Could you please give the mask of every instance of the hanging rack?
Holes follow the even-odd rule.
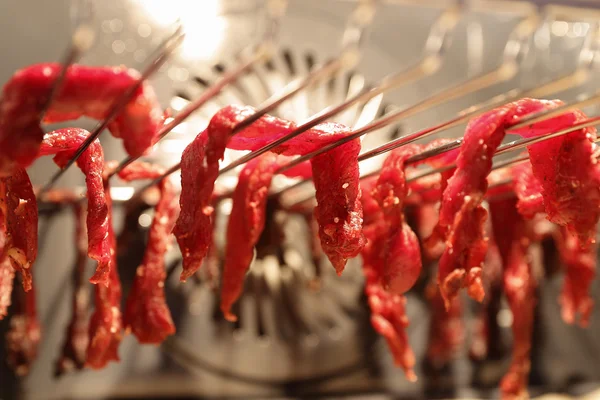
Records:
[[[337,106],[329,107],[314,115],[307,121],[296,127],[293,131],[261,148],[239,158],[220,170],[219,175],[226,173],[288,141],[343,111],[354,104],[368,101],[382,93],[433,74],[438,71],[442,64],[442,59],[449,42],[449,36],[456,26],[462,11],[459,6],[452,6],[444,11],[431,28],[426,44],[424,57],[416,64],[396,74],[388,76],[375,85],[366,87],[358,93]],[[162,175],[141,188],[138,194],[157,184],[168,176],[180,169],[180,162],[170,168]],[[237,133],[247,126],[244,120],[233,129],[232,134]]]
[[[168,39],[163,42],[157,51],[150,64],[142,73],[140,79],[120,96],[111,107],[106,117],[90,134],[78,149],[75,154],[63,168],[59,170],[41,190],[38,194],[39,197],[52,188],[69,167],[73,165],[82,154],[126,105],[129,100],[134,96],[137,90],[147,78],[157,71],[173,52],[182,42],[185,35],[179,23],[174,33],[170,35]]]

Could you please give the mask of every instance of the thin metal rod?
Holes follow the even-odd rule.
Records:
[[[600,124],[600,116],[588,118],[584,121],[575,124],[568,128],[564,129],[542,136],[519,139],[502,145],[498,147],[494,155],[495,156],[511,151],[523,148],[527,146],[568,134],[584,128],[595,126]],[[406,165],[422,161],[428,158],[436,156],[460,147],[460,144],[447,147],[443,149],[439,147],[410,158],[406,161]],[[442,167],[429,170],[410,178],[407,182],[411,182],[433,174],[440,173],[456,167],[454,163]],[[457,140],[462,143],[462,139]]]
[[[79,59],[83,53],[91,47],[95,38],[95,34],[90,24],[94,14],[93,5],[90,0],[81,0],[83,1],[74,2],[72,6],[72,20],[75,24],[75,28],[71,37],[71,42],[60,63],[61,67],[59,74],[54,82],[48,98],[40,114],[40,122],[43,118],[58,95],[63,85],[69,67]]]
[[[144,71],[139,80],[120,96],[110,109],[106,117],[91,133],[78,149],[74,155],[65,166],[65,167],[58,171],[42,189],[40,195],[52,188],[58,180],[76,161],[82,154],[127,104],[144,81],[159,69],[171,54],[181,43],[184,37],[181,25],[176,30],[161,46],[156,58],[153,61]]]
[[[189,104],[184,108],[173,118],[161,128],[157,136],[156,142],[160,141],[172,131],[176,127],[186,119],[193,113],[222,91],[225,86],[236,80],[245,73],[256,63],[265,57],[265,49],[261,47],[249,58],[238,65],[232,70],[225,73],[220,80],[203,92],[201,96]],[[107,177],[111,178],[140,157],[129,156],[120,163]]]
[[[454,6],[443,13],[432,27],[426,44],[425,55],[418,63],[396,74],[385,77],[376,85],[366,87],[356,94],[339,105],[326,108],[313,116],[309,120],[298,126],[291,132],[277,140],[234,161],[219,171],[219,175],[226,173],[245,163],[286,142],[345,110],[349,107],[360,102],[365,102],[389,90],[420,79],[433,74],[438,71],[441,66],[442,57],[448,45],[448,37],[457,25],[460,14],[460,8]],[[172,167],[164,174],[143,187],[140,191],[144,191],[157,184],[169,175],[180,169],[181,162]],[[250,122],[242,121],[232,132],[240,132],[242,124],[250,124],[261,117],[249,116],[254,120]]]
[[[285,171],[301,163],[359,137],[429,109],[447,101],[468,95],[496,84],[510,80],[516,75],[519,69],[521,49],[525,40],[534,32],[538,24],[537,15],[531,15],[523,20],[513,31],[505,47],[503,63],[493,71],[469,79],[440,92],[410,107],[394,112],[368,124],[342,139],[302,156],[279,168],[278,173]],[[396,139],[392,144],[387,144],[384,146],[394,146],[398,147],[410,143],[439,131],[459,124],[467,120],[471,115],[465,114],[436,127],[426,129],[419,132]],[[483,112],[480,108],[477,112]],[[469,113],[474,114],[475,110]]]

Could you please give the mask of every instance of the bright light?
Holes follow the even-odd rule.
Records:
[[[156,23],[166,27],[172,25],[179,19],[183,25],[186,35],[181,51],[182,56],[190,58],[208,58],[217,50],[223,39],[225,30],[227,26],[227,21],[218,15],[219,11],[219,0],[146,0],[136,0],[145,11]]]

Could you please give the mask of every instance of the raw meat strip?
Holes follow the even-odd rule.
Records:
[[[363,260],[363,271],[365,275],[365,291],[371,311],[371,323],[375,330],[384,337],[393,356],[395,364],[403,369],[408,380],[413,381],[417,379],[413,369],[415,364],[415,356],[408,342],[408,338],[405,330],[409,323],[405,313],[406,300],[404,296],[386,291],[381,284],[382,278],[382,267],[384,260],[381,250],[385,244],[387,229],[383,214],[376,201],[370,194],[375,181],[371,180],[362,182],[361,186],[364,194],[361,199],[367,220],[364,227],[364,231],[367,241],[361,253]]]
[[[227,231],[227,241],[225,253],[225,261],[222,278],[220,307],[227,320],[234,321],[238,318],[231,313],[231,307],[237,300],[241,294],[245,275],[252,261],[254,254],[254,248],[265,226],[267,196],[273,175],[279,165],[276,154],[266,153],[261,156],[249,162],[240,173],[238,183],[232,197],[233,201],[232,209],[229,219]]]
[[[596,273],[597,245],[582,246],[578,237],[566,228],[560,230],[555,232],[555,239],[561,260],[565,270],[565,275],[562,293],[560,296],[560,301],[562,309],[562,317],[564,321],[570,324],[575,323],[577,315],[579,315],[579,323],[583,328],[588,325],[594,303],[590,293],[590,287]]]
[[[89,323],[89,343],[86,355],[86,366],[96,369],[104,368],[109,361],[119,361],[118,347],[122,339],[122,320],[120,308],[121,298],[121,285],[118,273],[117,264],[116,239],[114,233],[112,219],[112,200],[110,196],[110,189],[105,178],[104,189],[108,211],[108,242],[110,246],[111,264],[108,286],[102,285],[95,285],[95,309]],[[107,166],[106,170],[113,169]]]
[[[26,171],[18,166],[10,177],[2,178],[5,189],[6,221],[7,233],[5,247],[5,255],[10,259],[14,269],[20,273],[23,287],[26,292],[32,289],[32,268],[37,256],[38,239],[37,235],[38,229],[38,211],[36,198],[30,181]]]
[[[96,272],[90,279],[91,283],[108,285],[110,279],[110,263],[111,259],[108,232],[109,228],[108,224],[109,212],[105,194],[102,176],[104,165],[104,153],[100,143],[96,138],[77,160],[77,165],[86,176],[87,196],[87,216],[88,256],[98,262]],[[60,167],[64,167],[69,160],[90,134],[87,130],[76,128],[67,128],[54,131],[46,135],[40,147],[40,155],[54,155],[54,162]]]
[[[182,190],[180,199],[181,213],[174,231],[184,258],[183,281],[199,268],[211,244],[213,209],[211,202],[215,180],[218,175],[218,162],[223,156],[226,147],[238,150],[255,150],[287,134],[295,128],[295,124],[269,116],[262,117],[252,125],[233,136],[231,132],[235,126],[254,111],[251,107],[229,106],[219,111],[212,119],[207,129],[198,135],[183,153],[181,162]],[[362,211],[360,203],[359,175],[357,158],[360,150],[360,141],[354,140],[311,160],[318,204],[315,210],[315,216],[319,222],[322,247],[339,274],[343,270],[347,259],[357,256],[364,244],[362,232]],[[350,131],[340,124],[324,123],[274,149],[276,153],[289,156],[304,154],[346,136]]]
[[[28,166],[35,160],[44,132],[40,124],[41,114],[50,96],[52,87],[60,73],[62,65],[57,63],[45,63],[30,66],[17,71],[4,87],[0,101],[0,176],[10,174],[14,165]],[[114,103],[141,78],[137,71],[123,67],[92,67],[80,65],[71,65],[67,71],[61,90],[57,94],[44,118],[44,122],[53,123],[77,119],[83,116],[101,120],[106,117]],[[163,114],[154,91],[148,83],[144,82],[118,116],[108,126],[113,136],[122,138],[127,152],[132,156],[142,155],[154,142],[159,129],[163,121]]]
[[[14,306],[15,311],[10,320],[10,326],[6,335],[7,363],[14,371],[17,376],[24,376],[28,374],[32,364],[35,360],[37,356],[41,335],[41,329],[37,314],[36,303],[35,288],[32,287],[26,292],[19,288]]]
[[[141,343],[148,343],[159,344],[168,336],[175,333],[175,327],[169,310],[166,303],[164,288],[166,276],[165,263],[165,255],[171,244],[171,232],[179,212],[177,193],[173,185],[169,179],[163,179],[159,185],[160,199],[155,207],[155,214],[150,228],[147,246],[142,263],[136,270],[136,276],[131,291],[128,296],[124,316],[125,328],[131,330]],[[159,166],[141,162],[131,164],[119,173],[119,177],[126,181],[141,179],[153,179],[163,174],[165,170]]]
[[[55,376],[60,376],[73,370],[80,370],[84,367],[89,338],[88,314],[90,303],[90,298],[88,289],[85,280],[85,267],[88,261],[87,254],[86,215],[85,208],[75,201],[72,206],[74,212],[75,222],[75,238],[76,256],[75,267],[73,273],[73,286],[71,319],[66,330],[66,338],[60,355],[55,367]]]
[[[500,386],[503,399],[520,399],[527,398],[527,386],[531,363],[530,356],[536,299],[536,282],[529,259],[528,252],[532,236],[531,227],[518,212],[516,199],[510,198],[490,203],[494,237],[504,264],[503,275],[504,290],[513,316],[512,330],[513,334],[513,352],[512,361],[508,371],[503,378]]]
[[[439,280],[444,298],[448,300],[455,295],[461,287],[468,287],[469,294],[479,302],[483,297],[484,291],[481,282],[481,264],[487,245],[484,232],[478,224],[484,223],[487,213],[480,205],[487,188],[487,176],[491,169],[493,155],[504,137],[506,126],[517,121],[525,115],[559,106],[561,102],[529,99],[523,99],[496,109],[470,121],[467,128],[457,161],[457,169],[444,190],[439,222],[432,236],[446,240],[447,245],[440,263]],[[568,142],[573,144],[564,148],[560,156],[553,155],[554,139],[529,146],[530,157],[532,157],[533,171],[539,182],[558,179],[559,183],[544,188],[544,201],[550,219],[563,224],[572,225],[575,221],[575,213],[563,207],[561,217],[555,212],[548,210],[548,204],[569,204],[581,214],[581,207],[570,200],[565,202],[563,191],[568,185],[573,192],[579,189],[571,187],[572,179],[568,179],[558,173],[559,167],[576,154],[584,160],[587,153],[591,154],[592,144],[587,138],[587,129],[562,137],[573,137]],[[579,111],[570,113],[522,128],[517,133],[526,137],[537,136],[569,126],[578,121],[582,115]],[[576,175],[576,182],[581,183],[581,192],[587,193],[585,201],[587,205],[596,204],[600,197],[593,193],[593,185],[589,185],[595,175],[595,169],[589,166],[590,157],[587,157],[586,168],[590,172],[585,176]],[[587,218],[597,221],[600,211]],[[572,175],[576,174],[571,165],[566,171]],[[547,156],[543,149],[547,149],[550,155]]]

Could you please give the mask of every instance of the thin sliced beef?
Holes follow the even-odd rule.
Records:
[[[128,296],[124,316],[125,328],[131,330],[141,343],[148,343],[159,344],[168,336],[175,333],[175,327],[166,302],[164,289],[166,276],[165,261],[165,255],[171,245],[172,239],[170,235],[179,212],[177,193],[173,185],[169,179],[164,179],[159,183],[160,198],[155,208],[155,214],[149,232],[148,242],[142,263],[136,270],[136,276],[131,291]],[[141,162],[136,162],[131,164],[118,174],[120,178],[129,181],[140,179],[154,179],[164,173],[164,168],[159,166]]]

